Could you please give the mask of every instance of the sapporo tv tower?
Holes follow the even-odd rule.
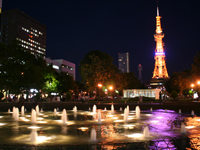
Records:
[[[156,34],[155,32],[154,37],[156,42],[155,57],[155,65],[152,80],[151,78],[150,85],[153,87],[163,87],[165,82],[169,79],[169,78],[166,66],[165,54],[163,46],[164,44],[162,40],[164,37],[164,35],[162,31],[161,24],[161,16],[159,16],[159,8],[157,5],[156,27]]]

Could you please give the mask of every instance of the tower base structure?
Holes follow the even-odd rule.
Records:
[[[150,84],[151,88],[158,88],[160,89],[164,88],[166,83],[170,78],[153,78],[150,80]]]

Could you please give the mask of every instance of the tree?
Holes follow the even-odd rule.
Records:
[[[178,93],[174,90],[173,92],[172,90],[171,97],[174,99],[178,97]]]
[[[75,82],[72,76],[67,74],[68,73],[62,72],[60,72],[57,79],[58,79],[59,84],[58,85],[58,90],[61,94],[66,93],[71,91],[75,91],[78,89],[76,89],[77,87]]]
[[[185,70],[181,72],[174,72],[171,77],[166,84],[166,88],[167,92],[171,93],[171,92],[175,90],[177,92],[178,92],[181,97],[183,96],[183,91],[188,90],[190,86],[191,80],[191,71],[189,70]]]
[[[95,90],[96,86],[97,88],[98,83],[106,84],[107,83],[114,81],[115,73],[119,72],[118,71],[117,67],[114,65],[113,64],[113,58],[109,55],[106,53],[102,52],[99,50],[92,50],[84,56],[84,58],[80,63],[79,68],[82,79],[82,81],[86,83],[90,91]]]
[[[44,79],[45,74],[48,74],[49,70],[54,70],[45,64],[47,62],[40,57],[36,57],[29,52],[24,49],[15,41],[12,42],[12,43],[7,46],[5,44],[1,43],[0,42],[0,47],[1,51],[0,52],[0,71],[1,69],[0,76],[1,80],[0,83],[0,87],[1,91],[8,91],[8,90],[14,94],[26,93],[28,97],[28,95],[31,88],[35,88],[35,89],[39,90],[44,86],[45,82],[45,77]]]

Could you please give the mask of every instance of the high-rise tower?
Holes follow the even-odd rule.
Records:
[[[154,56],[155,61],[155,65],[153,75],[151,82],[151,85],[156,86],[162,86],[164,82],[169,79],[169,78],[166,66],[165,54],[164,47],[163,49],[164,44],[162,40],[164,37],[164,35],[162,31],[161,24],[161,16],[159,16],[159,9],[157,6],[156,26],[156,34],[155,32],[154,37],[156,42],[155,57]]]

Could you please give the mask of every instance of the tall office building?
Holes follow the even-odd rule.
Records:
[[[34,19],[29,16],[23,12],[17,9],[12,9],[14,10],[7,10],[2,12],[1,19],[1,29],[2,33],[1,35],[0,42],[4,42],[6,45],[13,41],[14,40],[18,40],[20,44],[26,51],[30,51],[31,53],[35,55],[44,57],[46,54],[46,26]]]
[[[129,73],[129,53],[128,52],[126,53],[118,53],[118,69],[122,71],[124,74],[125,72]]]

